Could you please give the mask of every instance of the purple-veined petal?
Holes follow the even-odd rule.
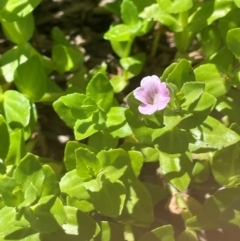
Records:
[[[140,85],[141,87],[136,88],[133,93],[135,98],[142,102],[143,103],[139,106],[139,110],[142,114],[146,114],[148,115],[152,114],[158,110],[161,110],[165,108],[170,100],[169,94],[169,90],[167,88],[165,83],[161,83],[160,79],[155,75],[151,76],[148,76],[143,78]]]

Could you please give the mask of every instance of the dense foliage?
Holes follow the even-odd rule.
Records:
[[[219,231],[229,241],[239,240],[240,212],[240,51],[240,1],[202,0],[116,0],[99,6],[116,18],[102,38],[110,43],[114,53],[118,57],[120,72],[109,74],[106,62],[90,71],[84,64],[85,54],[71,42],[60,28],[54,27],[51,33],[53,44],[51,56],[46,56],[30,42],[35,30],[34,12],[43,2],[39,0],[0,0],[0,21],[5,38],[13,43],[13,47],[2,54],[0,60],[0,208],[0,240],[83,241],[179,241],[216,240],[207,237],[208,230]],[[38,123],[38,104],[51,106],[60,118],[73,132],[74,140],[67,141],[61,161],[35,154],[32,144]],[[167,33],[176,52],[174,59],[158,78],[155,73],[150,73],[138,89],[132,88],[130,92],[125,91],[130,86],[140,86],[141,78],[137,78],[146,68],[145,63],[157,56],[161,37]],[[148,53],[135,48],[135,41],[149,35],[148,43],[151,47]],[[72,76],[66,80],[66,88],[60,87],[52,77],[56,75]],[[202,57],[198,60],[192,53],[196,53]]]

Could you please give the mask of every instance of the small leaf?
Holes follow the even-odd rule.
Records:
[[[113,98],[114,92],[113,94],[113,89],[108,78],[101,73],[98,73],[92,78],[87,86],[86,93],[86,95],[90,96],[91,98],[95,100],[95,101],[101,108],[107,112],[110,108],[112,106]]]
[[[139,21],[138,14],[138,10],[134,3],[130,0],[123,0],[121,6],[121,17],[124,23],[125,24],[130,26],[134,25]]]
[[[88,215],[73,207],[67,206],[64,207],[67,217],[66,221],[63,225],[64,230],[67,235],[65,239],[66,241],[69,237],[73,236],[75,239],[73,240],[86,241],[84,240],[89,240],[96,236],[99,233],[100,229],[97,223]]]
[[[38,192],[38,196],[40,196],[42,189],[42,184],[44,179],[44,175],[41,164],[33,154],[27,154],[20,162],[14,171],[13,176],[14,177],[16,181],[18,181],[21,186],[23,191],[26,191],[31,183],[32,183],[37,190]]]
[[[83,185],[83,181],[84,179],[78,176],[77,172],[75,168],[74,170],[67,172],[62,178],[60,182],[60,188],[62,193],[65,193],[71,197],[80,200],[86,200],[90,199],[89,195],[84,186]]]
[[[79,51],[78,50],[73,48],[74,47],[70,47],[59,44],[59,45],[54,46],[52,50],[52,57],[58,71],[62,74],[65,72],[69,71],[73,71],[76,70],[82,66],[83,62],[83,54]]]
[[[76,160],[76,164],[77,174],[82,178],[88,178],[95,177],[98,173],[100,170],[100,164],[98,159],[94,153],[89,151],[87,148],[83,148],[81,147],[75,150]]]
[[[18,66],[18,67],[15,74],[15,82],[19,90],[27,96],[30,100],[35,101],[39,100],[44,95],[46,88],[46,74],[43,66],[38,56],[33,56],[24,63]]]
[[[54,232],[56,230],[66,221],[66,214],[62,203],[58,197],[52,195],[50,196],[46,196],[41,198],[36,205],[31,207],[32,208],[25,208],[24,210],[24,214],[25,218],[29,221],[30,224],[33,229],[39,232],[46,233]]]
[[[8,21],[15,21],[20,18],[27,16],[30,13],[40,4],[41,0],[17,0],[19,1],[13,0],[8,0],[2,13],[2,17]]]
[[[101,228],[101,232],[100,233],[95,239],[95,241],[103,241],[101,240],[108,241],[112,241],[112,240],[116,241],[120,241],[124,240],[124,234],[123,225],[114,223],[112,222],[105,221],[101,221],[99,224]]]
[[[104,34],[104,38],[107,40],[120,42],[127,41],[131,40],[132,36],[131,32],[128,26],[123,24],[119,24],[112,27]]]
[[[170,225],[166,225],[157,228],[147,233],[139,239],[137,240],[140,241],[171,241],[175,241],[174,236],[174,231],[172,226]]]
[[[157,0],[161,9],[166,12],[171,13],[179,13],[184,12],[192,8],[193,4],[192,0],[177,0],[173,1],[169,0]]]
[[[29,100],[25,98],[22,94],[16,91],[12,90],[9,90],[4,93],[4,103],[3,101],[4,112],[6,120],[12,129],[25,127],[29,124],[30,118],[30,110],[31,108]]]
[[[86,97],[84,94],[74,93],[73,94],[69,94],[61,97],[56,101],[53,103],[53,107],[60,117],[69,127],[73,128],[78,119],[84,119],[90,116],[98,109],[95,102],[90,98]]]
[[[181,106],[183,107],[188,106],[192,104],[197,100],[199,99],[203,92],[205,87],[205,84],[200,82],[185,82],[182,87],[181,92],[183,92],[185,98],[184,101]]]
[[[213,154],[211,162],[212,172],[216,181],[220,183],[222,185],[231,187],[232,186],[238,186],[240,183],[240,164],[239,160],[240,156],[240,144],[239,142],[234,145],[232,145],[217,151]]]
[[[234,28],[236,29],[232,29],[228,31],[227,36],[227,43],[228,47],[233,54],[239,59],[240,59],[240,28]]]
[[[120,63],[123,68],[124,69],[128,71],[134,76],[138,75],[142,70],[143,66],[144,66],[146,57],[144,53],[140,53],[136,55],[123,58],[120,59]]]
[[[171,129],[166,127],[153,131],[152,138],[153,142],[158,149],[163,152],[171,154],[181,153],[185,153],[187,151],[189,142],[189,137],[187,131],[179,129],[180,128],[175,127]]]
[[[186,60],[185,59],[181,59],[179,63],[177,63],[177,64],[171,72],[171,73],[168,74],[167,81],[168,82],[175,84],[180,90],[181,88],[185,82],[188,82],[195,81],[195,76],[192,68],[190,63]]]
[[[4,33],[7,38],[14,43],[19,44],[24,43],[29,41],[33,34],[34,30],[34,21],[33,16],[30,12],[30,14],[26,16],[23,18],[21,18],[14,22],[9,22],[2,20],[2,25]]]
[[[190,130],[194,139],[192,139],[190,143],[189,148],[191,152],[207,150],[211,151],[212,150],[219,150],[236,143],[240,140],[240,136],[236,133],[228,128],[217,120],[212,117],[209,116],[203,123],[202,125],[196,128]]]
[[[64,153],[64,161],[67,171],[70,171],[76,168],[76,161],[75,150],[81,147],[90,149],[88,150],[95,153],[98,152],[93,148],[89,146],[82,143],[80,143],[76,141],[70,141],[68,142],[67,142]]]
[[[160,166],[161,170],[163,173],[165,178],[171,182],[176,188],[182,192],[187,190],[187,188],[191,180],[191,175],[193,167],[192,159],[191,158],[189,154],[190,153],[186,153],[174,155],[168,155],[165,153],[160,152],[159,161],[160,159]]]
[[[113,183],[111,182],[107,179],[103,180],[102,178],[101,183],[102,187],[99,191],[89,190],[89,194],[91,198],[93,205],[97,211],[104,215],[115,218],[119,216],[121,213],[125,202],[126,192],[125,188],[122,182],[118,181],[116,181]],[[106,205],[101,201],[104,200],[109,205]]]
[[[219,97],[227,93],[230,87],[230,84],[231,83],[227,82],[228,77],[224,75],[224,69],[223,71],[220,67],[213,64],[203,64],[195,69],[194,72],[196,77],[196,81],[202,82],[205,83],[205,91],[212,95],[216,97]]]

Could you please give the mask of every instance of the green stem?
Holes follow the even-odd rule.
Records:
[[[180,53],[185,53],[189,45],[189,33],[187,29],[188,23],[188,18],[189,14],[188,11],[186,11],[184,12],[179,13],[179,21],[183,29],[184,30],[180,32],[176,32],[174,38],[175,36],[175,42],[178,49],[178,54],[176,55],[181,55]]]
[[[55,93],[54,91],[53,93],[47,92],[49,93],[45,93],[41,99],[36,102],[53,102],[55,101],[62,96],[65,95],[63,92],[59,93]]]
[[[132,37],[126,44],[124,52],[123,57],[129,57],[131,50],[132,44],[134,40],[134,37]]]

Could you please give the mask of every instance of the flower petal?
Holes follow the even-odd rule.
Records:
[[[158,100],[155,104],[157,106],[157,110],[161,110],[165,108],[170,100],[170,97],[168,97],[160,96]]]
[[[169,97],[169,92],[168,88],[167,88],[165,83],[160,83],[160,84],[158,88],[158,93],[161,93],[162,96]]]
[[[157,110],[157,106],[156,105],[152,105],[146,104],[148,105],[142,104],[138,107],[140,113],[148,115],[154,114],[153,113]]]
[[[143,78],[141,81],[141,87],[148,89],[154,85],[154,87],[157,87],[161,82],[159,78],[155,75],[151,75],[153,76],[148,76]]]
[[[134,97],[138,100],[146,104],[148,104],[147,98],[148,94],[146,91],[147,90],[142,87],[139,87],[135,89],[133,93]]]

